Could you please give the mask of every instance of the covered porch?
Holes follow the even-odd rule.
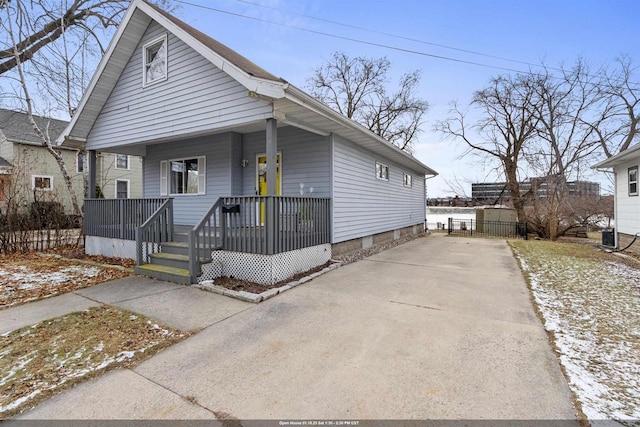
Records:
[[[174,198],[120,199],[85,199],[84,231],[86,238],[85,251],[107,255],[135,258],[139,273],[188,284],[196,282],[204,275],[209,279],[222,275],[235,275],[231,271],[252,269],[281,254],[300,255],[309,248],[315,248],[315,252],[327,252],[326,256],[321,256],[325,263],[330,257],[330,199],[318,197],[264,196],[228,196],[219,198],[197,224],[190,226],[174,224]],[[261,282],[272,282],[274,278],[266,277],[264,271],[246,271],[244,279]],[[215,266],[208,266],[215,259]]]

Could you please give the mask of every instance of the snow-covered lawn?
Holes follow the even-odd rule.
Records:
[[[581,405],[583,413],[591,420],[619,420],[624,424],[640,420],[640,269],[636,263],[599,251],[592,247],[574,244],[537,241],[513,241],[512,247],[529,281],[533,297],[544,319],[545,329],[553,334],[557,351],[568,378],[569,385],[576,395]]]
[[[97,375],[108,369],[138,362],[189,335],[160,325],[142,316],[115,307],[101,306],[38,323],[0,336],[0,419],[13,415],[34,405],[38,402],[78,382]]]
[[[128,273],[121,270],[86,264],[78,261],[60,258],[44,254],[31,253],[27,254],[16,254],[0,257],[0,308],[35,300],[89,286],[106,281],[126,276]]]

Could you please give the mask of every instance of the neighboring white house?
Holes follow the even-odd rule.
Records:
[[[356,249],[424,230],[425,176],[436,172],[359,124],[339,114],[316,99],[154,5],[140,0],[133,0],[59,144],[86,149],[92,166],[97,163],[95,152],[114,152],[143,156],[143,193],[149,202],[138,205],[95,204],[85,210],[85,231],[89,236],[86,250],[107,254],[114,251],[138,258],[138,272],[187,283],[222,274],[270,283],[328,261],[333,253]],[[267,278],[252,276],[256,271],[270,274]]]
[[[627,246],[638,236],[635,243],[628,250],[640,253],[640,217],[639,175],[640,155],[640,144],[636,144],[624,151],[597,164],[592,168],[603,169],[613,169],[615,179],[614,194],[615,241],[616,247],[620,249]]]

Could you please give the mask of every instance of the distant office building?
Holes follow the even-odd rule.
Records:
[[[485,203],[502,203],[511,200],[510,194],[505,182],[499,182],[497,183],[472,183],[472,200]],[[530,180],[520,183],[520,190],[521,194],[529,192],[535,187],[536,189],[536,196],[540,198],[546,198],[552,188],[560,183],[562,178],[555,176],[545,177],[531,178]],[[600,194],[600,183],[585,181],[570,181],[566,183],[569,196],[581,196],[598,197]]]

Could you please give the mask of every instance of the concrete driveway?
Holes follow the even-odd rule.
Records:
[[[534,312],[526,285],[506,243],[498,240],[465,239],[434,236],[413,241],[334,271],[258,305],[243,309],[145,362],[133,370],[114,371],[45,402],[22,418],[97,418],[178,418],[302,419],[575,419],[570,393],[544,331]]]

